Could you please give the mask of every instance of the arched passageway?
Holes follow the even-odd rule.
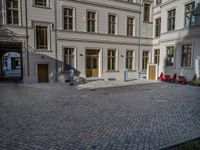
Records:
[[[23,64],[22,57],[22,43],[4,42],[0,42],[0,81],[18,81],[23,79],[23,67],[22,62]]]

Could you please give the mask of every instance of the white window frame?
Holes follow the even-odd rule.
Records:
[[[108,31],[107,29],[108,33],[107,31],[108,35],[118,35],[118,25],[119,19],[118,21],[119,17],[117,14],[113,13],[108,13],[107,18],[107,23]],[[109,17],[110,15],[115,16],[115,33],[114,34],[110,33],[109,32]]]
[[[2,9],[1,7],[2,11],[2,24],[4,24],[14,26],[20,26],[21,24],[21,0],[18,0],[18,24],[8,24],[7,21],[7,11],[6,0],[2,0],[2,6],[4,6]]]
[[[51,47],[51,24],[50,23],[38,22],[34,22],[34,26],[33,24],[34,28],[34,41],[35,49],[38,51],[50,51]],[[43,26],[47,27],[47,49],[37,49],[37,39],[36,34],[37,36],[36,31],[36,26]]]
[[[175,68],[176,64],[176,46],[174,45],[166,45],[165,50],[165,59],[166,57],[165,62],[165,68]],[[166,60],[167,62],[166,58],[167,60],[167,48],[169,47],[174,47],[174,51],[173,55],[174,53],[173,57],[174,61],[173,59],[173,66],[167,66]]]
[[[98,33],[99,32],[98,27],[99,29],[98,23],[99,25],[99,14],[96,10],[92,10],[88,9],[86,11],[86,28],[85,32],[92,33]],[[88,29],[88,22],[87,24],[88,20],[88,15],[87,17],[88,12],[92,12],[95,13],[95,31],[93,32],[88,32],[87,27]]]
[[[68,6],[63,6],[62,9],[62,29],[65,31],[75,31],[76,29],[76,8]],[[64,29],[64,10],[65,8],[70,9],[74,10],[73,11],[73,26],[72,30],[66,29]]]
[[[125,69],[126,67],[127,55],[126,56],[127,52],[128,51],[132,51],[133,53],[132,60],[133,58],[132,63],[132,69],[127,71],[135,71],[136,69],[136,62],[135,57],[136,59],[135,54],[136,56],[135,51],[134,49],[126,49],[126,53],[125,56],[126,54],[125,59]],[[128,69],[128,68],[127,67],[127,69]]]
[[[194,54],[194,44],[189,42],[186,42],[181,44],[180,55],[180,67],[182,68],[186,68],[187,69],[188,68],[189,69],[193,67],[194,65],[194,60],[193,62]],[[185,45],[191,45],[191,59],[190,66],[186,67],[183,67],[182,64],[182,52],[184,44]]]
[[[135,28],[136,30],[135,21],[136,23],[135,19],[137,19],[133,16],[127,16],[126,21],[126,36],[130,37],[134,37],[135,35]],[[128,29],[127,31],[128,23],[128,19],[131,18],[133,19],[133,31],[132,36],[128,35]]]
[[[73,68],[76,69],[77,67],[77,62],[76,64],[77,60],[77,57],[76,59],[77,55],[77,47],[73,46],[62,46],[62,62],[63,60],[62,71],[65,72],[69,72],[69,70],[64,70],[64,64],[65,66],[64,61],[65,57],[64,59],[65,55],[64,57],[64,49],[67,48],[72,48],[73,50],[73,54],[74,60],[73,64],[74,64]]]
[[[119,53],[118,55],[119,52],[118,49],[114,48],[108,48],[107,51],[107,65],[106,69],[107,67],[107,72],[113,72],[118,71],[119,66],[118,68]],[[109,70],[108,67],[108,51],[110,50],[114,50],[115,52],[115,69],[113,70]]]
[[[33,0],[33,6],[38,7],[45,8],[49,8],[50,6],[50,0],[46,0],[46,6],[36,5],[36,1],[35,3],[36,0]]]

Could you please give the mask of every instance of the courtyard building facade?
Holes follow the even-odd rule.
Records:
[[[10,53],[14,52],[18,53],[19,66],[23,82],[53,82],[55,81],[64,82],[69,79],[69,73],[70,69],[74,69],[77,80],[82,79],[89,78],[109,80],[110,79],[123,80],[124,70],[128,68],[128,73],[129,79],[146,78],[147,76],[148,64],[157,64],[158,68],[157,72],[163,72],[167,74],[179,73],[190,78],[195,74],[195,65],[199,70],[200,44],[199,16],[197,11],[199,1],[184,0],[184,2],[178,0],[173,2],[166,0],[159,1],[147,0],[142,1],[138,0],[103,0],[99,1],[95,0],[59,0],[55,1],[49,0],[0,0],[0,19],[0,54],[1,64],[0,79],[4,78],[3,69],[3,63],[6,53]]]
[[[154,59],[152,63],[157,63],[159,66],[159,72],[163,72],[165,74],[173,76],[174,72],[175,74],[184,76],[188,79],[192,79],[195,73],[199,79],[199,73],[200,65],[199,67],[200,55],[200,0],[177,0],[173,1],[167,0],[162,0],[162,3],[155,3],[153,9],[154,30],[153,41],[153,57]],[[157,57],[159,50],[160,59],[159,64]]]

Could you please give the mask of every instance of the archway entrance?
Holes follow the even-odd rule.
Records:
[[[23,79],[23,75],[22,50],[22,43],[17,42],[0,42],[0,82],[3,81],[19,81]]]

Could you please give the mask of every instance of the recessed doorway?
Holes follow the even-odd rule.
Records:
[[[99,75],[99,50],[86,50],[86,77],[98,77]]]
[[[38,73],[38,82],[41,83],[45,83],[49,82],[49,77],[48,73],[49,75],[48,71],[49,73],[48,68],[48,64],[39,64],[37,65],[38,71],[37,69]]]

